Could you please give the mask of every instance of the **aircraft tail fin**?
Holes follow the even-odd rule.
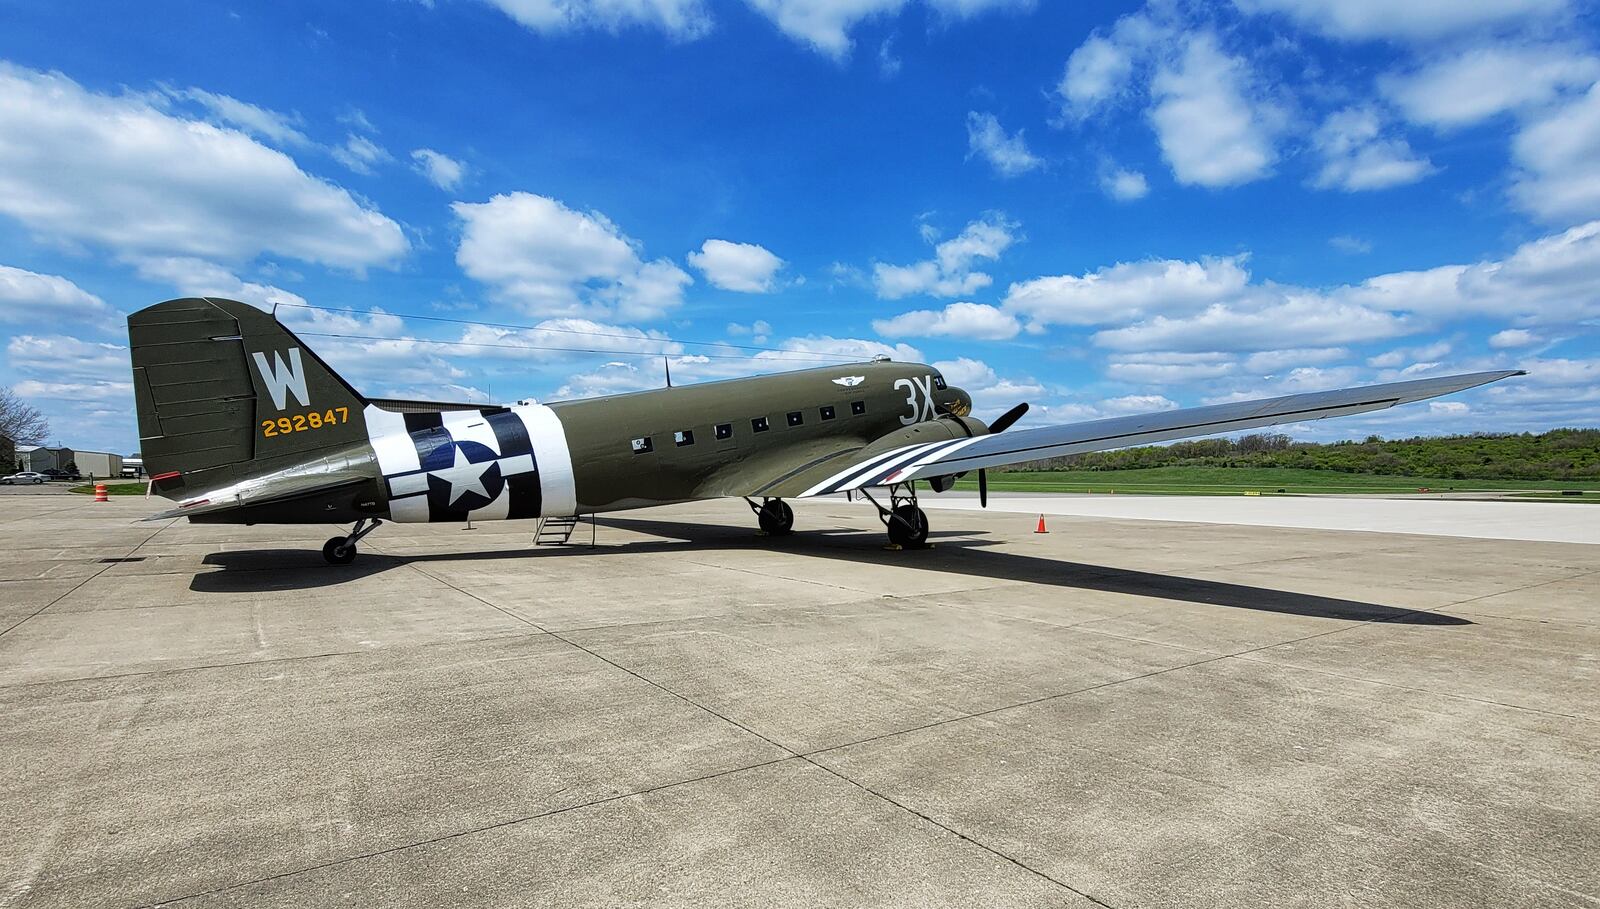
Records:
[[[128,321],[141,454],[158,493],[172,497],[223,485],[245,475],[276,468],[313,455],[368,440],[363,410],[367,401],[273,316],[247,304],[219,298],[188,298],[166,301],[131,314]]]

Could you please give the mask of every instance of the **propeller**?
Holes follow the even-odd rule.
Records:
[[[1024,402],[1017,405],[1003,414],[990,425],[990,434],[996,434],[1003,431],[1025,415],[1029,408],[1028,403]],[[980,507],[986,508],[988,495],[987,480],[987,472],[986,468],[979,468],[978,473],[978,480]]]

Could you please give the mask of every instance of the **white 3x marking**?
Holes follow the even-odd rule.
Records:
[[[932,393],[933,376],[929,375],[919,379],[914,377],[898,379],[893,384],[896,389],[903,388],[907,390],[906,402],[910,409],[909,415],[901,416],[900,420],[905,426],[936,418]]]

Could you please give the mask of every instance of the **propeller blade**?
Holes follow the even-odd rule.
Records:
[[[1004,413],[991,424],[989,428],[992,435],[1002,432],[1027,413],[1029,406],[1025,401]]]
[[[980,503],[980,507],[986,508],[988,491],[987,486],[987,473],[986,469],[980,468],[978,472],[978,483]]]

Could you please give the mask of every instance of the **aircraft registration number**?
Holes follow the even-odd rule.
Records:
[[[341,406],[322,412],[311,412],[261,421],[263,436],[267,438],[294,433],[313,430],[348,422],[348,407]]]

